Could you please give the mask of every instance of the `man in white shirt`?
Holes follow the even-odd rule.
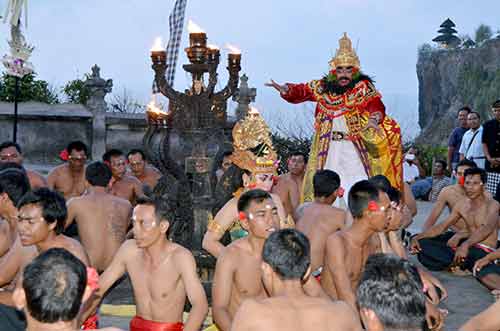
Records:
[[[461,145],[459,150],[460,156],[460,160],[466,158],[475,162],[479,168],[485,168],[485,157],[482,146],[482,132],[483,128],[480,124],[480,114],[474,111],[473,111],[468,114],[467,121],[469,126],[469,130],[464,134]]]
[[[410,184],[414,183],[416,178],[419,177],[419,170],[417,166],[414,162],[416,158],[416,154],[410,153],[411,151],[410,149],[405,156],[405,161],[403,165],[403,173],[404,181],[409,184]]]

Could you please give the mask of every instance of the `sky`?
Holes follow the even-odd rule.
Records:
[[[257,88],[256,106],[273,127],[280,125],[296,131],[295,124],[310,121],[313,104],[293,106],[280,99],[279,95],[263,85],[271,78],[279,82],[304,82],[318,78],[328,71],[328,63],[338,46],[338,40],[346,31],[357,50],[363,71],[374,77],[389,113],[398,120],[407,136],[414,136],[418,130],[418,83],[416,73],[417,48],[435,37],[440,24],[448,17],[456,23],[459,34],[472,34],[480,23],[490,25],[495,31],[499,29],[500,0],[467,1],[463,0],[307,0],[187,0],[186,21],[190,18],[206,31],[210,43],[222,46],[228,42],[242,49],[242,73],[248,74],[250,86]],[[36,48],[31,59],[40,78],[59,88],[66,82],[89,72],[92,65],[99,64],[102,78],[112,78],[114,82],[113,92],[121,96],[125,88],[132,97],[145,104],[150,98],[153,75],[149,54],[154,38],[161,35],[166,41],[169,35],[168,19],[174,0],[41,0],[29,2],[28,23],[25,36]],[[185,27],[174,87],[183,91],[190,83],[190,78],[180,67],[188,61],[183,49],[187,46],[188,33]],[[0,23],[0,56],[8,52],[9,26]],[[227,80],[226,67],[226,53],[223,49],[219,69],[219,88],[223,88]],[[8,0],[0,0],[0,11],[4,10]],[[232,101],[229,109],[234,109],[235,105]]]

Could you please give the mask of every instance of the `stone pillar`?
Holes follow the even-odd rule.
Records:
[[[92,74],[87,79],[84,84],[89,89],[89,97],[86,106],[93,114],[92,133],[92,142],[91,155],[93,160],[100,160],[106,149],[106,113],[107,105],[105,101],[105,96],[112,91],[113,83],[111,79],[105,80],[100,77],[100,69],[96,64],[92,68]]]
[[[248,111],[250,103],[255,101],[256,93],[256,88],[249,88],[248,83],[248,77],[244,73],[240,79],[240,83],[239,88],[237,88],[232,100],[238,103],[236,110],[236,115],[237,121],[245,117]]]

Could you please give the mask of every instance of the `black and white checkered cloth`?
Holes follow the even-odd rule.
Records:
[[[170,36],[166,50],[167,59],[166,60],[167,67],[166,72],[166,78],[169,85],[173,85],[175,74],[177,60],[179,52],[183,28],[184,22],[185,12],[187,0],[176,0],[172,11],[169,17]]]
[[[486,190],[492,194],[494,196],[495,196],[498,184],[500,183],[500,173],[490,172],[488,172],[487,175],[487,181]]]

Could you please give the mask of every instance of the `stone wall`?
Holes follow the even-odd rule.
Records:
[[[40,103],[28,102],[19,104],[18,109],[19,114],[18,125],[18,142],[23,149],[23,153],[26,160],[31,163],[37,163],[56,164],[60,162],[58,155],[71,140],[80,140],[86,143],[92,151],[94,114],[87,107],[77,104],[63,104],[51,105]],[[118,148],[126,151],[132,148],[142,147],[142,139],[147,127],[144,114],[126,114],[105,112],[105,143],[106,149],[113,148]],[[14,104],[10,103],[0,102],[0,141],[12,140]],[[93,155],[93,159],[100,158],[101,155]]]

